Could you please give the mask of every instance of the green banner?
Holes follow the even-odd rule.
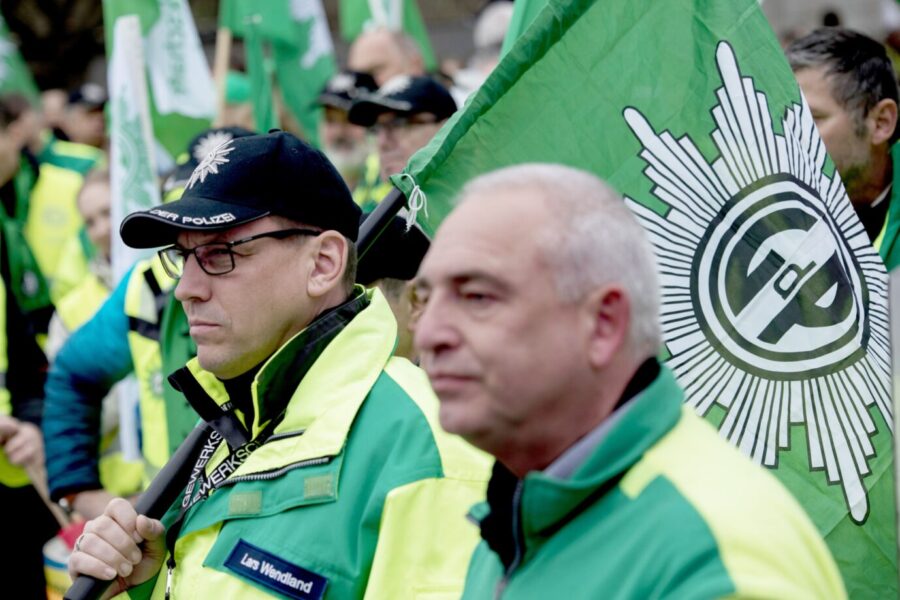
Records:
[[[885,270],[853,211],[777,41],[755,0],[612,0],[549,0],[477,93],[409,163],[403,175],[392,179],[409,196],[422,228],[432,233],[452,208],[451,201],[466,181],[495,168],[531,161],[560,163],[592,171],[619,190],[646,228],[657,255],[660,274],[665,355],[687,393],[687,402],[753,461],[771,470],[801,502],[832,550],[852,598],[896,598],[897,576],[890,358]]]
[[[40,101],[39,92],[31,73],[21,55],[17,46],[12,40],[5,20],[0,14],[0,94],[18,93],[24,96],[33,104],[37,105]]]
[[[250,0],[223,0],[220,10],[220,25],[232,31],[234,36],[245,39],[247,52],[248,72],[251,82],[255,119],[260,132],[279,125],[272,107],[272,86],[277,84],[282,98],[301,128],[303,137],[312,144],[317,144],[320,113],[316,98],[336,69],[333,46],[325,14],[320,0],[255,2]]]
[[[185,0],[103,0],[104,24],[106,39],[107,57],[110,61],[113,47],[112,34],[117,20],[122,16],[135,15],[139,18],[146,65],[146,73],[154,136],[160,149],[165,151],[167,163],[184,151],[192,137],[209,126],[215,112],[215,90],[207,60],[203,51],[191,12]]]

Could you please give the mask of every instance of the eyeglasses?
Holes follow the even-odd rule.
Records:
[[[263,238],[284,239],[295,235],[316,236],[323,232],[312,229],[296,228],[266,232],[229,242],[215,242],[199,245],[189,250],[175,245],[164,248],[158,251],[158,255],[167,274],[174,279],[180,279],[183,273],[187,259],[190,255],[194,255],[201,269],[206,273],[213,276],[227,274],[235,269],[235,254],[233,249],[240,245]]]
[[[416,126],[433,124],[437,121],[430,115],[415,114],[408,117],[397,116],[389,120],[375,123],[369,128],[375,136],[382,132],[389,134],[395,134],[399,131],[406,131]]]

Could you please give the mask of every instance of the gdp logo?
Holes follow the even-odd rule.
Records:
[[[669,207],[664,216],[627,197],[626,201],[647,230],[657,258],[662,294],[661,321],[670,365],[686,390],[687,402],[703,416],[712,416],[722,435],[759,464],[778,469],[780,452],[790,448],[792,425],[805,425],[804,469],[824,472],[829,485],[840,485],[851,519],[864,524],[870,509],[864,480],[878,451],[871,440],[878,432],[892,429],[886,276],[882,263],[857,218],[837,174],[830,178],[823,173],[826,153],[806,103],[789,105],[781,122],[783,134],[775,133],[766,95],[756,88],[753,79],[741,75],[731,45],[720,41],[715,57],[722,83],[711,113],[717,128],[710,134],[720,156],[709,163],[688,135],[676,140],[667,130],[657,134],[642,113],[631,107],[624,111],[625,120],[644,148],[640,155],[648,164],[644,174],[654,183],[653,194]],[[880,453],[890,458],[890,440]]]

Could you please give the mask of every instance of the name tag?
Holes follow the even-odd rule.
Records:
[[[284,560],[240,539],[225,562],[227,568],[266,587],[273,589],[289,597],[301,600],[322,600],[328,582],[327,578]]]

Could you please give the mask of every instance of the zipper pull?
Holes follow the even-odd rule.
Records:
[[[174,557],[170,556],[167,562],[167,573],[166,578],[165,597],[164,595],[165,600],[171,600],[171,589],[174,567],[175,569],[175,564]]]

